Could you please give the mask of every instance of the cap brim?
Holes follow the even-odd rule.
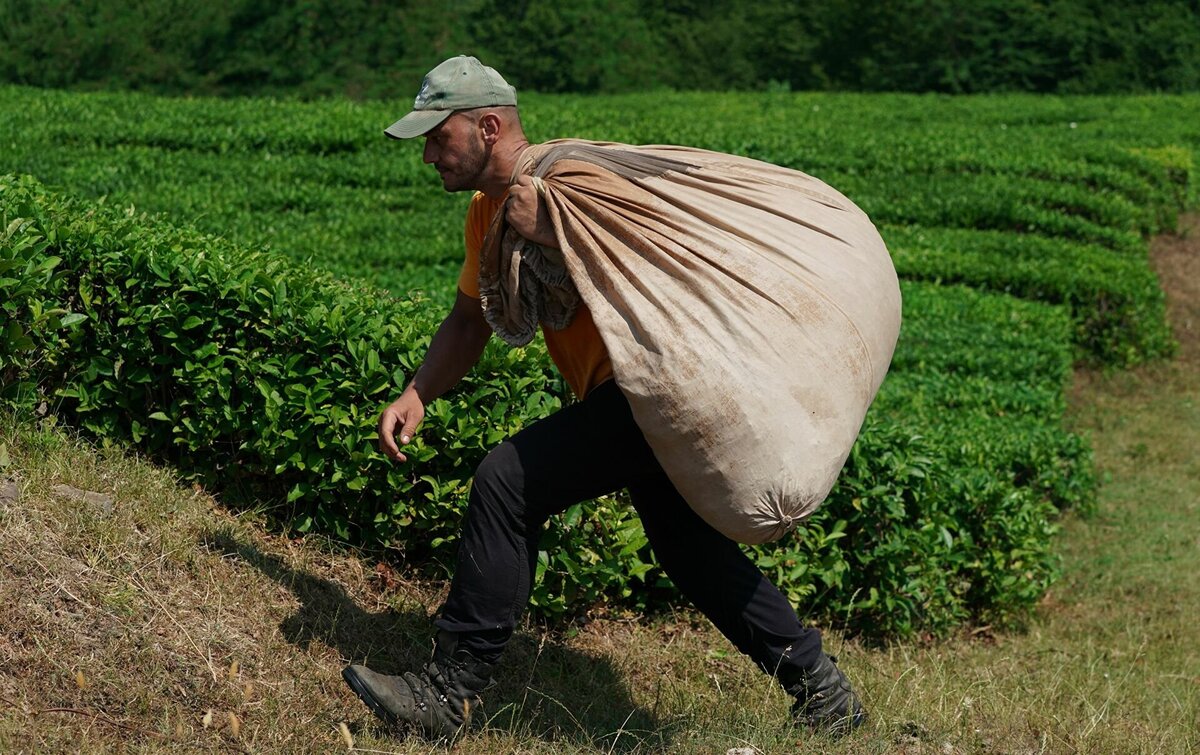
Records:
[[[422,110],[411,112],[384,130],[387,136],[397,139],[411,138],[423,135],[443,122],[452,114],[453,110]]]

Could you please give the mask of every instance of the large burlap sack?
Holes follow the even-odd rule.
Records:
[[[696,149],[561,140],[529,148],[517,172],[537,177],[561,250],[537,248],[514,234],[500,212],[481,250],[481,293],[487,321],[510,344],[528,342],[540,320],[559,328],[569,321],[579,297],[588,307],[612,359],[615,377],[657,459],[690,506],[718,531],[744,544],[767,542],[783,536],[818,507],[832,487],[887,370],[899,331],[901,302],[895,271],[883,241],[865,214],[840,193],[809,175],[754,160]]]

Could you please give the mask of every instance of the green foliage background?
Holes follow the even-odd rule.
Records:
[[[450,54],[473,53],[500,69],[522,92],[618,92],[654,89],[709,90],[757,89],[973,92],[1010,91],[1074,93],[1194,91],[1200,86],[1200,6],[1188,0],[1116,3],[1099,0],[827,0],[736,2],[732,0],[581,0],[565,3],[542,0],[225,0],[219,3],[196,0],[0,0],[0,81],[49,87],[126,88],[172,93],[323,95],[336,93],[356,97],[411,97],[423,73]]]

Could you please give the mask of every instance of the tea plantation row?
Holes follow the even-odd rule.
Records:
[[[411,465],[391,466],[372,451],[377,411],[414,370],[453,285],[461,246],[462,197],[445,197],[414,146],[387,143],[377,130],[404,106],[189,101],[0,89],[0,123],[7,135],[0,171],[30,172],[55,188],[12,176],[0,182],[0,296],[4,300],[0,376],[10,399],[35,384],[68,420],[100,436],[132,440],[241,498],[267,503],[295,526],[399,546],[413,563],[448,563],[473,464],[497,441],[559,405],[565,394],[539,346],[513,352],[493,344],[464,387],[432,406]],[[1086,444],[1062,429],[1063,390],[1074,357],[1124,364],[1169,352],[1160,290],[1147,264],[1141,234],[1162,226],[1189,197],[1192,127],[1161,116],[1193,100],[760,96],[527,98],[527,125],[535,139],[567,134],[638,142],[671,141],[734,151],[806,169],[843,189],[881,221],[905,282],[905,325],[893,368],[830,501],[794,536],[756,552],[796,603],[879,635],[944,629],[968,618],[993,621],[1021,615],[1053,578],[1052,524],[1056,510],[1088,502],[1093,486]],[[634,517],[616,498],[571,509],[547,534],[535,604],[552,615],[613,599],[646,608],[672,596]],[[425,287],[429,298],[388,297],[377,281],[399,294]],[[123,209],[130,203],[165,215],[153,218]]]
[[[1070,306],[1081,354],[1110,364],[1132,362],[1170,352],[1159,289],[1144,263],[1141,236],[1170,222],[1185,196],[1197,126],[1200,98],[1040,98],[1024,96],[971,98],[841,95],[679,95],[598,97],[523,97],[526,126],[534,140],[568,135],[640,143],[682,143],[747,155],[813,173],[848,194],[879,223],[905,277],[961,282]],[[461,252],[461,212],[466,197],[443,195],[434,172],[420,163],[420,144],[390,142],[380,132],[407,104],[298,103],[267,100],[172,100],[133,95],[82,95],[8,87],[0,89],[0,132],[7,134],[0,171],[28,173],[73,192],[195,223],[202,230],[286,253],[344,276],[365,278],[400,295],[419,289],[448,302]],[[1001,234],[982,246],[966,243],[960,229]]]

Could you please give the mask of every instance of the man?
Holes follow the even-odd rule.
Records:
[[[732,643],[793,695],[795,719],[813,728],[841,735],[861,723],[865,715],[845,676],[822,650],[819,632],[802,626],[792,606],[732,541],[711,527],[692,510],[667,477],[632,416],[590,312],[582,304],[563,330],[543,329],[549,354],[580,401],[534,424],[494,449],[480,465],[473,482],[452,587],[435,623],[439,631],[433,660],[422,669],[389,677],[355,664],[342,674],[355,693],[385,722],[417,728],[428,738],[454,738],[466,723],[528,601],[542,527],[547,519],[575,503],[627,488],[656,557],[676,585]],[[446,191],[475,191],[466,219],[466,255],[453,308],[432,339],[426,359],[403,394],[384,411],[379,422],[379,447],[392,460],[407,461],[400,447],[410,442],[423,418],[425,405],[453,387],[478,360],[491,333],[479,300],[480,251],[494,216],[501,211],[520,236],[547,248],[559,247],[553,226],[530,177],[513,175],[529,144],[522,131],[514,91],[496,71],[462,55],[446,61],[427,74],[411,112],[385,131],[395,139],[425,137],[424,160],[438,170]]]

